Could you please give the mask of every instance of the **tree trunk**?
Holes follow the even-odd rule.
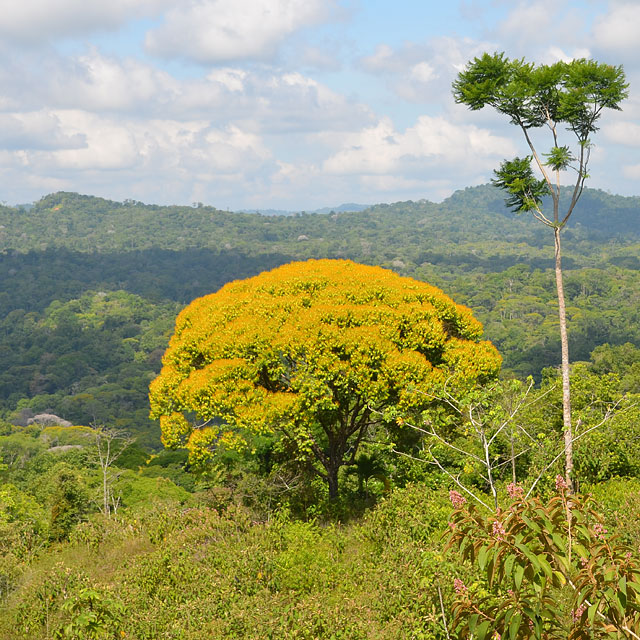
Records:
[[[110,517],[109,492],[107,477],[107,468],[103,466],[103,512],[105,516]]]
[[[329,498],[332,502],[338,498],[339,489],[338,484],[338,477],[339,465],[330,465],[327,469],[327,477],[329,492]]]
[[[569,353],[566,318],[566,314],[561,257],[560,228],[554,227],[555,247],[555,270],[561,338],[562,367],[561,365],[562,380],[563,420],[565,456],[565,479],[572,494],[574,489],[573,477],[573,443],[571,414]]]

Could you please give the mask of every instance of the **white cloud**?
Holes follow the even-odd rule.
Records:
[[[271,154],[259,136],[233,125],[214,127],[207,121],[143,120],[106,117],[80,110],[63,110],[50,115],[59,125],[58,135],[64,140],[75,140],[82,143],[74,145],[61,145],[56,149],[37,148],[32,150],[24,147],[11,157],[22,157],[22,163],[40,171],[54,173],[61,170],[77,172],[134,170],[143,174],[148,171],[155,173],[160,183],[164,173],[174,171],[182,172],[184,177],[208,176],[241,172],[249,173],[266,161],[270,162]]]
[[[558,4],[553,0],[542,0],[535,2],[521,2],[513,8],[506,18],[499,26],[499,31],[509,37],[517,37],[519,41],[532,39],[540,41],[540,34],[548,33],[554,25],[556,14],[553,5]]]
[[[522,57],[537,63],[551,63],[561,60],[583,57],[582,53],[590,51],[585,45],[591,42],[584,37],[590,14],[588,3],[571,0],[521,0],[516,3],[503,3],[508,11],[502,20],[498,21],[488,34],[500,44],[495,50],[507,52],[510,58]]]
[[[140,156],[132,131],[120,124],[86,112],[78,111],[62,111],[55,114],[65,129],[70,135],[81,136],[87,140],[84,148],[55,150],[49,157],[58,168],[73,169],[108,169],[106,170],[132,168]]]
[[[493,135],[487,130],[471,125],[455,125],[444,118],[422,115],[414,125],[402,133],[396,132],[390,119],[383,119],[375,126],[364,129],[347,137],[342,149],[326,160],[324,167],[327,172],[341,174],[381,174],[402,173],[406,175],[423,172],[428,167],[441,169],[443,165],[457,167],[459,171],[476,170],[483,165],[493,166],[497,157],[502,157],[515,153],[515,147],[509,139]]]
[[[633,165],[627,165],[623,167],[623,175],[627,178],[634,180],[640,179],[640,164]]]
[[[596,45],[604,50],[620,53],[638,53],[640,49],[640,40],[638,36],[638,30],[640,23],[640,3],[633,1],[612,2],[608,12],[596,20],[593,29],[593,33]]]
[[[35,150],[58,149],[77,149],[86,146],[86,139],[81,133],[70,133],[63,130],[62,124],[56,115],[46,110],[41,110],[36,112],[14,113],[0,113],[0,148],[7,150]]]
[[[362,67],[368,71],[373,73],[388,72],[393,72],[398,71],[401,67],[401,62],[399,58],[392,48],[386,44],[381,44],[377,46],[373,55],[362,57],[360,61]]]
[[[305,46],[301,48],[300,59],[304,66],[325,71],[337,71],[342,68],[342,64],[337,52],[339,46],[334,46],[330,47],[326,46],[322,47]]]
[[[0,68],[0,79],[12,99],[3,106],[9,112],[35,111],[37,105],[47,105],[48,109],[67,110],[81,110],[98,114],[117,113],[145,119],[215,120],[219,125],[232,122],[250,123],[263,133],[312,132],[323,130],[348,130],[372,120],[372,113],[368,108],[330,89],[325,85],[299,72],[280,72],[276,70],[249,70],[236,67],[222,67],[213,69],[203,77],[177,78],[142,61],[131,58],[119,59],[104,55],[94,49],[69,60],[53,54],[42,67],[34,68],[35,62],[28,69],[16,64]]]
[[[271,58],[283,40],[301,28],[315,24],[326,19],[333,3],[320,0],[189,0],[168,10],[163,25],[147,33],[146,46],[151,53],[167,57],[189,58],[203,63],[215,63],[235,60]]]
[[[172,0],[110,0],[106,1],[78,0],[4,0],[0,14],[0,33],[4,38],[36,44],[59,37],[78,36],[98,30],[109,30],[117,28],[129,20],[159,13],[165,7],[172,4]]]
[[[627,146],[640,147],[640,124],[626,121],[618,121],[611,124],[608,124],[603,127],[603,133],[609,141]]]
[[[442,95],[450,96],[451,82],[456,73],[462,69],[469,60],[485,51],[491,51],[496,47],[492,43],[465,38],[461,39],[443,36],[435,38],[424,44],[408,43],[395,50],[387,44],[378,45],[373,55],[362,57],[359,61],[360,67],[367,72],[384,77],[397,96],[410,102],[421,103],[442,102]]]
[[[153,111],[163,108],[175,95],[179,89],[179,83],[167,73],[131,58],[121,60],[101,55],[97,50],[91,50],[86,54],[53,68],[47,80],[50,85],[44,89],[49,91],[47,98],[60,106],[81,108],[98,111],[136,111],[143,105],[147,106],[154,105]]]
[[[413,66],[410,70],[410,77],[416,81],[422,83],[427,83],[436,78],[437,74],[435,68],[427,62],[423,61]]]
[[[590,52],[588,48],[576,48],[569,54],[565,52],[561,47],[551,45],[543,56],[541,62],[547,64],[552,64],[559,61],[566,62],[570,62],[577,59],[588,58],[591,56]]]

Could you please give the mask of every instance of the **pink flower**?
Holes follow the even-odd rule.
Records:
[[[598,523],[596,523],[593,528],[594,532],[598,538],[599,539],[604,541],[604,537],[606,533],[607,535],[607,530],[602,524]]]
[[[586,605],[582,603],[577,609],[572,612],[572,616],[574,623],[575,623],[579,622],[583,614],[586,609]]]
[[[628,562],[631,560],[632,554],[631,552],[626,552],[625,555],[625,561]]]
[[[465,584],[459,578],[455,578],[454,581],[454,588],[455,592],[459,595],[466,595],[468,590]]]
[[[494,538],[499,541],[503,540],[506,533],[504,528],[502,524],[498,520],[494,520],[492,527],[492,534]]]
[[[557,492],[558,491],[564,491],[564,490],[568,489],[568,485],[564,478],[559,474],[556,477],[555,484]]]
[[[466,503],[466,499],[458,492],[452,489],[449,493],[450,500],[454,508],[458,509],[462,507]]]
[[[506,489],[509,496],[513,499],[519,499],[523,497],[524,491],[522,487],[512,482],[507,485]]]

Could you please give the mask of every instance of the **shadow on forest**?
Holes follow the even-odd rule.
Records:
[[[86,290],[124,290],[154,301],[167,299],[184,304],[199,296],[216,291],[227,282],[252,276],[262,271],[276,267],[292,260],[292,256],[276,253],[269,253],[252,256],[236,252],[199,249],[176,251],[157,249],[111,253],[84,253],[61,249],[48,249],[44,251],[33,251],[23,254],[15,252],[0,255],[0,280],[2,284],[0,295],[0,314],[6,314],[13,310],[42,311],[54,300],[64,301],[80,297]]]

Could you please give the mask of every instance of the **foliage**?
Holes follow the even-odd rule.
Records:
[[[385,499],[384,513],[346,525],[323,525],[318,522],[295,520],[286,509],[272,516],[268,522],[257,522],[249,510],[234,506],[222,512],[202,506],[189,508],[167,504],[140,511],[128,518],[99,518],[69,543],[43,554],[34,568],[10,596],[0,618],[0,639],[44,640],[74,621],[78,633],[80,604],[87,601],[87,591],[98,593],[102,607],[117,615],[118,603],[125,603],[124,616],[108,630],[142,640],[172,637],[193,640],[203,638],[258,638],[366,640],[371,638],[445,640],[446,634],[440,604],[440,591],[445,607],[450,608],[455,562],[442,554],[440,536],[451,509],[447,506],[446,495],[413,486],[406,495],[401,490]]]
[[[71,640],[84,640],[104,638],[110,638],[121,640],[122,636],[118,631],[124,614],[124,606],[120,602],[93,588],[87,587],[78,590],[75,598],[66,600],[62,605],[61,609],[71,617],[69,622],[54,632],[54,638],[60,639],[67,638]]]
[[[328,482],[331,497],[337,497],[339,467],[355,463],[359,445],[376,426],[385,408],[413,411],[430,403],[427,393],[448,380],[460,390],[496,376],[501,359],[490,343],[480,341],[481,326],[466,308],[456,305],[436,288],[383,270],[344,261],[312,261],[288,265],[251,279],[226,285],[218,293],[196,300],[179,315],[161,374],[150,386],[151,416],[160,418],[164,445],[172,447],[188,446],[193,464],[207,462],[216,446],[246,447],[249,434],[279,433],[281,446],[295,460],[309,465]],[[195,415],[196,424],[189,422],[188,414]]]
[[[332,257],[385,266],[442,288],[457,301],[471,307],[504,358],[503,369],[524,378],[558,362],[557,309],[553,304],[552,260],[546,251],[542,230],[526,215],[501,224],[508,214],[497,189],[486,185],[458,191],[439,205],[425,201],[378,205],[360,213],[269,217],[181,207],[162,207],[116,203],[72,194],[52,196],[28,212],[0,207],[0,316],[0,413],[23,425],[22,417],[49,410],[76,424],[102,423],[132,432],[145,449],[160,449],[159,427],[148,419],[147,383],[158,374],[175,316],[182,305],[235,279],[248,277],[292,260]],[[575,358],[584,361],[598,344],[640,344],[638,214],[640,200],[586,188],[581,197],[580,221],[565,228],[564,236],[572,239],[565,257],[568,312],[572,323],[571,348]],[[562,209],[572,200],[570,190],[561,189]],[[184,234],[194,224],[199,232]],[[296,240],[303,233],[309,241]]]
[[[495,185],[508,191],[508,206],[517,211],[533,211],[535,216],[552,226],[565,226],[580,195],[587,175],[588,153],[591,135],[597,130],[597,123],[604,108],[619,110],[620,104],[628,95],[623,69],[591,60],[579,59],[547,65],[535,66],[522,60],[510,60],[503,54],[486,54],[474,59],[458,76],[453,85],[454,96],[457,102],[465,104],[474,111],[489,105],[509,117],[512,124],[520,127],[532,151],[532,156],[506,161],[496,173]],[[574,167],[577,173],[575,190],[567,212],[560,219],[558,212],[559,183],[553,183],[545,171],[545,166],[558,173]],[[544,163],[536,153],[529,136],[529,130],[548,126],[552,135],[552,145]],[[557,125],[564,125],[576,138],[578,149],[575,157],[567,145],[559,146]],[[554,200],[554,215],[549,219],[541,214],[542,197],[549,192]],[[530,166],[534,156],[544,180],[536,178]]]
[[[596,125],[604,108],[620,110],[619,105],[628,95],[623,68],[583,59],[538,66],[519,60],[511,61],[502,54],[485,54],[480,58],[476,58],[459,74],[453,85],[455,100],[476,110],[488,105],[509,116],[511,123],[519,127],[531,152],[531,156],[504,162],[496,174],[494,184],[508,193],[507,205],[517,212],[529,211],[539,221],[554,231],[556,288],[558,303],[562,371],[565,474],[570,490],[574,489],[573,472],[573,420],[571,408],[569,347],[568,343],[566,301],[564,293],[560,231],[565,227],[584,189],[592,144],[589,136],[599,129]],[[572,169],[576,175],[570,202],[566,210],[560,211],[561,172]],[[546,127],[550,136],[551,148],[541,156],[531,138],[530,130]],[[568,146],[559,144],[558,125],[563,125],[576,139],[577,150],[575,156]],[[552,213],[543,212],[543,195],[550,195],[552,202]],[[530,163],[534,160],[543,180],[536,178]]]
[[[461,635],[468,634],[482,640],[496,636],[513,640],[529,638],[566,639],[636,637],[640,630],[640,564],[630,549],[608,534],[601,518],[592,508],[588,501],[569,495],[562,475],[555,480],[559,493],[545,504],[536,498],[524,499],[522,487],[511,484],[508,490],[513,499],[508,509],[484,516],[455,491],[450,494],[455,507],[447,547],[454,548],[486,575],[488,590],[487,595],[473,593],[460,579],[456,580],[457,601],[454,607],[454,625]]]
[[[75,524],[81,520],[88,508],[88,497],[82,476],[66,463],[61,462],[53,468],[49,475],[53,488],[51,498],[51,510],[49,528],[50,539],[57,541],[67,538]]]

